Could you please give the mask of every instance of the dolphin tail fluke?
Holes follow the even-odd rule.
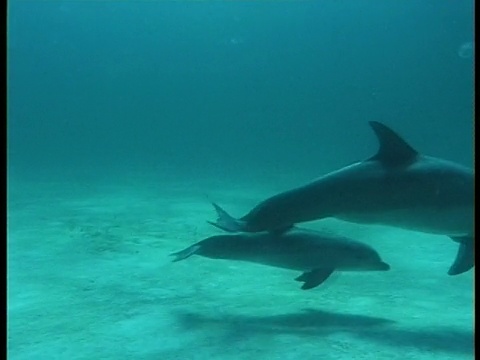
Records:
[[[244,227],[243,222],[234,218],[218,205],[216,203],[212,203],[212,204],[216,211],[218,216],[216,222],[206,221],[210,224],[222,230],[232,233],[239,232],[243,231]]]
[[[449,275],[458,275],[463,273],[471,269],[474,265],[474,242],[473,237],[463,237],[461,238],[451,238],[455,241],[459,243],[459,246],[456,257],[453,263],[448,272]]]
[[[177,262],[178,261],[183,260],[193,255],[199,250],[200,246],[201,245],[193,245],[179,252],[171,253],[170,256],[175,256],[175,259],[174,257],[173,262]]]

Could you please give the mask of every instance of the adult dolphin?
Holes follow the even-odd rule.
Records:
[[[379,141],[379,148],[376,154],[368,159],[327,174],[308,184],[276,195],[261,202],[244,216],[238,219],[233,218],[217,204],[213,204],[218,214],[218,221],[210,223],[228,232],[280,231],[294,224],[324,218],[332,217],[357,223],[390,225],[406,229],[447,236],[460,244],[456,258],[448,271],[448,275],[457,275],[466,272],[474,266],[474,227],[473,223],[474,201],[474,175],[473,170],[453,162],[420,154],[403,139],[390,128],[381,123],[372,121],[370,124]]]
[[[255,263],[303,272],[295,280],[303,283],[301,289],[306,290],[311,289],[321,284],[335,271],[388,271],[391,266],[383,261],[377,251],[368,245],[355,240],[322,232],[296,228],[282,232],[268,232],[221,235],[212,236],[171,255],[175,257],[174,261],[179,261],[195,255],[216,259],[236,260]]]

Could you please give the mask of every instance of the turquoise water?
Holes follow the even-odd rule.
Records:
[[[358,225],[330,219],[308,223],[305,227],[330,231],[371,245],[392,266],[389,272],[355,272],[334,274],[325,284],[309,291],[300,291],[295,272],[253,264],[196,257],[174,264],[167,255],[220,232],[205,222],[216,218],[210,202],[219,202],[234,215],[242,215],[261,200],[372,155],[378,146],[367,121],[381,121],[395,129],[420,152],[473,167],[473,1],[137,1],[16,1],[8,2],[7,85],[8,354],[10,359],[473,359],[473,271],[454,277],[446,275],[458,245],[446,237],[381,226]]]

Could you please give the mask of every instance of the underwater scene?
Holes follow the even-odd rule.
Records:
[[[473,0],[249,0],[130,0],[10,0],[7,5],[7,358],[14,360],[114,360],[309,359],[336,360],[466,360],[474,358],[474,6]]]

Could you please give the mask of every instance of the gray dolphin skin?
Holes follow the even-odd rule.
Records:
[[[261,202],[243,217],[235,219],[219,206],[214,204],[218,217],[217,221],[209,223],[228,232],[280,231],[294,224],[331,217],[357,223],[386,225],[433,234],[446,235],[459,244],[457,255],[448,272],[449,275],[456,275],[466,272],[474,266],[474,177],[473,170],[453,162],[420,154],[395,132],[380,122],[369,122],[379,142],[379,148],[376,154],[368,159],[327,174],[308,184],[276,195]]]
[[[321,284],[335,271],[386,271],[391,268],[387,263],[383,262],[376,250],[366,244],[347,238],[305,229],[293,228],[283,232],[270,232],[231,234],[213,236],[199,242],[181,251],[171,254],[175,257],[174,262],[185,259],[195,254],[208,258],[243,261],[261,264],[279,268],[294,270],[303,272],[295,280],[303,283],[302,290],[311,289]]]

